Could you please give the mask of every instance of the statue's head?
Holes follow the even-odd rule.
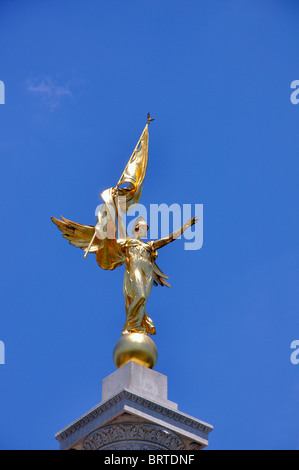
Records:
[[[137,218],[136,222],[132,231],[133,236],[139,238],[139,239],[144,238],[146,238],[149,227],[146,222],[142,216],[141,216]]]

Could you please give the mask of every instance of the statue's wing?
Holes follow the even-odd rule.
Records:
[[[159,268],[154,260],[152,260],[153,269],[154,273],[154,281],[155,285],[158,285],[170,287],[172,286],[165,280],[168,279],[168,275],[167,277]]]
[[[154,285],[157,286],[159,285],[164,286],[171,287],[171,286],[165,279],[161,277],[156,273],[154,271]]]
[[[52,222],[54,223],[63,234],[61,235],[72,245],[80,248],[84,250],[88,247],[94,235],[95,231],[95,227],[91,225],[83,225],[69,220],[61,216],[62,221],[55,218],[56,217],[51,217]],[[95,254],[102,244],[102,240],[95,237],[93,243],[88,251]]]

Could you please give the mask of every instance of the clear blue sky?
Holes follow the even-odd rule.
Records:
[[[84,259],[82,251],[68,245],[49,218],[62,216],[86,224],[94,224],[100,192],[116,183],[144,126],[147,112],[157,119],[150,126],[149,164],[142,199],[143,203],[202,203],[204,207],[204,244],[200,251],[185,251],[181,240],[161,250],[158,263],[170,277],[171,288],[153,288],[147,311],[156,324],[159,357],[156,370],[168,376],[170,400],[177,402],[181,411],[214,425],[208,449],[299,449],[299,365],[292,365],[290,343],[299,338],[298,232],[299,107],[290,102],[292,80],[299,80],[299,6],[296,0],[188,0],[72,1],[2,0],[0,7],[0,78],[5,84],[5,105],[0,105],[1,269],[0,340],[5,343],[6,365],[0,365],[0,449],[58,449],[54,434],[101,401],[101,380],[115,370],[111,355],[125,318],[122,290],[123,267],[110,273],[99,269],[93,254]]]

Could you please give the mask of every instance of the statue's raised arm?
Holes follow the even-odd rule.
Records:
[[[193,225],[198,222],[199,219],[197,217],[193,217],[182,226],[174,232],[167,237],[162,238],[151,243],[153,247],[156,251],[157,250],[177,239],[181,236],[184,231]]]

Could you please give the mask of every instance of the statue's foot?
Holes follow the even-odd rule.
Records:
[[[131,329],[129,330],[125,329],[122,331],[122,335],[125,335],[135,333],[140,333],[147,334],[146,328],[141,327],[137,329]]]

